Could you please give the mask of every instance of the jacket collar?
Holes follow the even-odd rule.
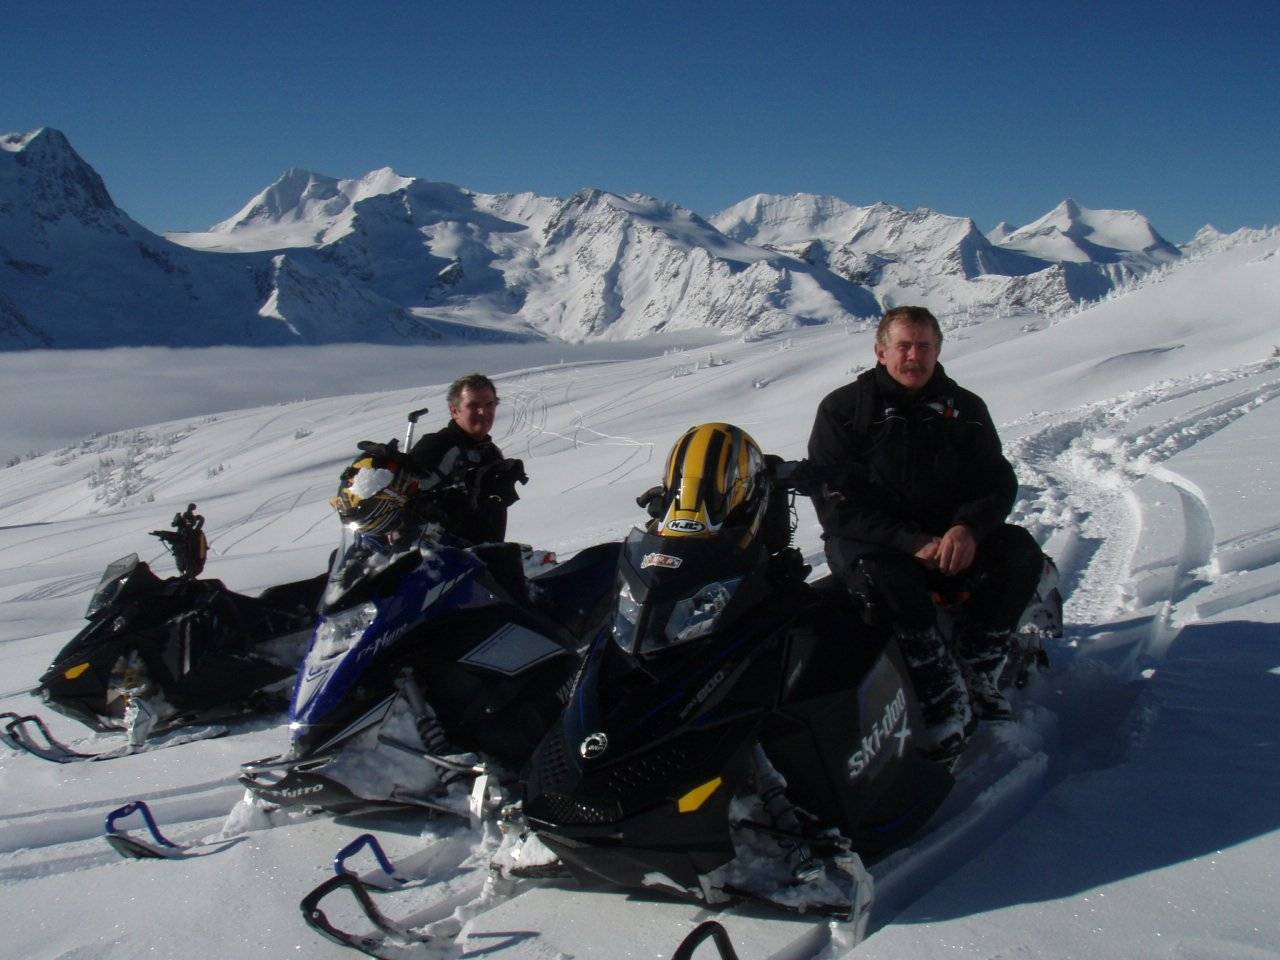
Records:
[[[461,446],[476,448],[492,443],[491,436],[487,435],[481,439],[476,439],[460,427],[455,420],[450,419],[445,428],[451,440]]]

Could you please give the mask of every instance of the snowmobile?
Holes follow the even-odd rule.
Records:
[[[290,712],[291,747],[284,755],[243,764],[240,778],[253,796],[269,805],[340,811],[375,805],[413,805],[469,816],[501,802],[500,784],[511,780],[563,706],[586,644],[607,624],[619,543],[595,545],[559,565],[544,562],[548,555],[511,543],[471,545],[449,534],[440,504],[471,496],[505,496],[523,469],[518,460],[485,474],[494,489],[465,492],[442,484],[422,492],[414,462],[401,451],[410,447],[418,411],[412,411],[405,444],[361,442],[361,454],[343,474],[334,503],[342,520],[342,539],[334,557],[320,606],[320,620],[296,682]]]
[[[314,618],[325,575],[269,588],[256,598],[231,591],[219,580],[188,576],[160,578],[134,553],[108,564],[84,614],[89,624],[64,646],[31,692],[51,708],[100,732],[123,730],[129,735],[127,747],[100,754],[78,753],[55,740],[40,717],[3,714],[0,738],[11,747],[57,762],[111,758],[170,741],[154,739],[177,729],[285,704]],[[226,732],[217,726],[203,735]],[[193,739],[195,734],[170,739]]]
[[[789,542],[784,490],[798,486],[796,465],[765,458],[748,434],[727,424],[707,424],[686,432],[668,458],[664,484],[641,498],[653,520],[626,537],[619,564],[613,625],[590,648],[569,703],[529,760],[522,815],[537,838],[579,882],[616,885],[715,904],[745,898],[847,918],[867,892],[864,865],[900,846],[929,820],[954,783],[950,765],[931,758],[924,742],[924,724],[902,654],[887,631],[866,622],[856,602],[830,578],[809,584],[809,568]],[[1030,632],[1061,626],[1061,601],[1049,562]],[[1006,674],[1020,682],[1043,653],[1038,639],[1027,639]]]

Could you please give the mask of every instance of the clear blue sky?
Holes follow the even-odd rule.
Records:
[[[1004,219],[1021,226],[1069,196],[1089,207],[1141,210],[1170,241],[1183,242],[1207,221],[1224,230],[1280,223],[1280,2],[1118,2],[865,3],[757,2],[400,2],[67,2],[8,3],[0,16],[0,133],[56,126],[103,176],[117,204],[152,230],[200,229],[227,217],[291,166],[347,178],[387,165],[404,175],[449,181],[484,192],[525,191],[564,197],[585,186],[655,195],[708,215],[755,193],[824,192],[860,205],[880,201],[973,217],[985,231]]]

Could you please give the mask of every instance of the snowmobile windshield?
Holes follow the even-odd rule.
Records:
[[[424,530],[410,529],[375,535],[360,532],[353,524],[343,524],[340,544],[333,557],[322,601],[322,608],[329,611],[344,608],[370,596],[378,580],[396,576],[397,572],[416,565],[421,556],[419,547]]]
[[[735,613],[741,588],[762,560],[762,548],[754,542],[744,549],[738,546],[742,538],[730,535],[711,538],[670,538],[635,528],[625,542],[619,568],[618,594],[613,631],[614,643],[633,655],[653,655],[711,634]]]
[[[140,560],[135,552],[110,563],[106,569],[86,608],[85,618],[91,620],[101,611],[107,608],[119,597],[129,576],[137,570]]]

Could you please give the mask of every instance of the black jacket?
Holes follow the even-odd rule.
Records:
[[[939,364],[929,382],[913,397],[878,364],[851,383],[832,392],[820,404],[809,442],[809,460],[828,480],[814,500],[826,539],[848,540],[856,553],[890,550],[913,555],[928,539],[962,523],[972,528],[977,541],[1006,520],[1018,489],[1014,470],[1002,454],[1000,441],[986,406],[977,395],[956,385]]]
[[[507,507],[498,500],[488,497],[473,497],[476,479],[483,467],[503,462],[503,454],[489,437],[479,440],[472,437],[451,420],[444,428],[421,437],[414,445],[410,453],[423,477],[421,488],[429,497],[437,489],[461,481],[466,489],[453,490],[438,496],[435,501],[445,515],[445,527],[451,533],[471,543],[500,542],[506,538]]]

